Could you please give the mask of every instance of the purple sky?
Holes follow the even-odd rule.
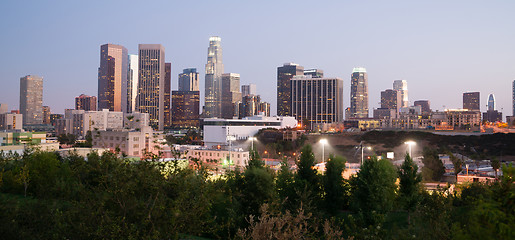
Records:
[[[392,87],[393,80],[405,78],[408,82],[410,103],[420,99],[430,99],[432,109],[462,108],[462,92],[480,90],[482,110],[486,110],[488,94],[495,93],[498,109],[503,108],[504,115],[512,115],[511,90],[515,74],[515,1],[268,1],[42,1],[6,1],[0,2],[0,44],[2,51],[0,62],[0,103],[7,103],[10,109],[17,109],[19,104],[19,78],[29,74],[44,76],[44,105],[50,105],[52,112],[63,113],[65,108],[74,108],[74,98],[82,93],[96,96],[100,45],[107,43],[121,44],[136,55],[138,43],[161,43],[166,49],[166,60],[172,63],[172,89],[177,89],[177,75],[183,68],[196,67],[201,73],[201,92],[204,85],[204,74],[209,36],[216,35],[222,37],[223,57],[226,72],[241,73],[241,84],[255,83],[262,98],[272,104],[272,114],[276,107],[276,71],[284,62],[295,62],[305,67],[323,69],[326,77],[339,77],[344,79],[344,106],[349,106],[350,76],[353,67],[360,66],[367,68],[369,79],[370,109],[379,107],[380,91]]]

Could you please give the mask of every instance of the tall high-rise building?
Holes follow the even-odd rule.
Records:
[[[188,68],[183,70],[183,73],[179,74],[178,89],[180,91],[199,91],[199,73],[198,73],[196,68]]]
[[[199,128],[199,113],[200,95],[200,91],[172,91],[172,126],[178,128],[192,128],[190,127]]]
[[[409,107],[408,88],[407,81],[405,80],[395,80],[393,83],[393,90],[399,91],[400,92],[401,102],[401,106],[402,108]]]
[[[304,75],[309,75],[313,77],[314,78],[323,78],[324,74],[323,75],[323,70],[319,69],[307,69],[305,70],[304,71]]]
[[[260,102],[260,96],[256,95],[249,95],[251,94],[242,96],[242,100],[240,105],[239,114],[239,118],[250,117],[256,115],[258,115],[259,106]]]
[[[368,78],[367,73],[365,68],[359,67],[354,68],[352,73],[351,78],[350,107],[350,118],[368,118],[369,114],[368,101]]]
[[[94,96],[90,96],[83,94],[81,94],[81,95],[75,98],[75,110],[95,111],[97,110],[97,98]]]
[[[139,44],[139,71],[138,94],[136,104],[137,110],[142,113],[149,113],[150,124],[154,129],[163,130],[165,121],[164,119],[165,101],[165,48],[160,44]]]
[[[138,85],[139,73],[138,69],[139,63],[138,55],[133,54],[129,54],[128,57],[128,71],[127,78],[128,76],[127,83],[127,113],[131,113],[136,111],[136,102],[138,91]]]
[[[302,122],[302,125],[309,124],[309,128],[313,128],[315,124],[322,123],[343,122],[343,80],[339,78],[314,78],[309,75],[297,75],[292,78],[292,89],[291,93],[292,99],[292,115],[296,118],[298,122]]]
[[[431,113],[430,102],[429,100],[418,100],[414,102],[414,106],[421,106],[421,110],[423,114],[427,114]]]
[[[222,74],[224,71],[224,66],[222,61],[222,57],[221,38],[214,36],[209,38],[209,42],[208,53],[206,68],[205,79],[205,104],[203,114],[206,117],[221,117],[222,107]]]
[[[100,49],[100,66],[98,69],[98,109],[109,109],[110,111],[123,112],[127,111],[127,82],[128,56],[127,49],[121,45],[109,44],[103,44]]]
[[[395,109],[398,114],[400,108],[401,108],[402,103],[401,98],[401,92],[395,90],[389,89],[386,90],[381,92],[381,108],[390,109]]]
[[[473,111],[480,111],[480,92],[465,92],[467,93],[463,93],[463,109],[467,109]]]
[[[298,65],[294,63],[286,63],[282,66],[277,68],[277,116],[292,116],[291,105],[292,105],[291,98],[292,98],[291,93],[291,80],[293,76],[300,75],[304,75],[304,67]]]
[[[488,100],[487,110],[490,111],[496,110],[495,99],[494,95],[492,94],[490,94]]]
[[[237,106],[235,105],[237,102],[241,102],[242,96],[240,89],[240,74],[234,73],[223,73],[222,76],[222,118],[231,119],[235,116],[235,111]]]
[[[27,76],[20,78],[20,112],[23,116],[23,125],[43,124],[43,108],[42,104],[43,100],[43,78],[35,75],[27,75]]]
[[[43,124],[50,124],[50,120],[51,110],[49,106],[43,106]]]
[[[165,74],[164,95],[164,127],[170,127],[171,121],[171,70],[171,63],[165,63]]]
[[[252,95],[257,95],[257,88],[255,84],[250,84],[246,85],[242,85],[241,88],[242,97]]]

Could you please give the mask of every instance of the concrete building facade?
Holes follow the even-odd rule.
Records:
[[[30,125],[43,124],[43,78],[35,75],[27,75],[27,76],[20,78],[20,112],[23,116],[23,125]]]

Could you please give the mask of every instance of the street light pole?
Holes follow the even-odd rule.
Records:
[[[324,147],[325,149],[325,144],[327,144],[327,139],[322,139],[319,141],[322,145],[322,163],[326,162],[325,161],[324,156],[325,158],[324,149],[325,151]]]

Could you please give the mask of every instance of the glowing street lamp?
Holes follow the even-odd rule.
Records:
[[[367,148],[365,149],[370,150],[373,148],[369,146],[367,147],[363,147],[365,146],[361,145],[361,165],[363,165],[364,157],[364,149]]]
[[[324,150],[325,146],[328,142],[327,139],[322,139],[319,141],[322,145],[322,162],[324,162],[324,155],[325,157],[324,153]]]
[[[407,144],[409,147],[409,154],[411,158],[413,157],[412,154],[412,150],[411,152],[412,146],[412,145],[416,145],[416,142],[412,141],[408,141],[403,144]]]

